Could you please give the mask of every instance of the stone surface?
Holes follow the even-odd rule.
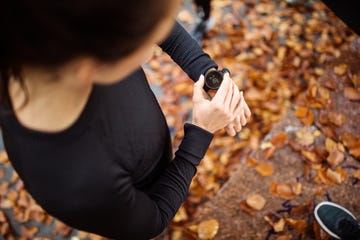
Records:
[[[216,218],[220,224],[219,231],[214,239],[275,239],[282,235],[286,239],[299,239],[299,234],[286,228],[284,233],[274,234],[270,225],[264,220],[264,216],[269,213],[274,213],[281,218],[305,219],[309,227],[302,239],[315,239],[313,228],[314,220],[312,212],[315,205],[321,201],[328,200],[338,203],[347,208],[360,218],[360,183],[352,177],[356,169],[360,169],[360,161],[351,156],[347,150],[345,154],[345,160],[339,167],[346,172],[347,179],[339,184],[335,184],[331,186],[314,181],[310,174],[305,174],[308,165],[303,156],[288,145],[276,150],[273,156],[265,160],[260,148],[253,152],[250,157],[259,161],[271,163],[275,170],[271,176],[265,177],[258,174],[253,166],[246,164],[240,165],[235,173],[230,179],[219,191],[216,196],[199,209],[193,222],[195,224],[207,219]],[[330,92],[330,101],[327,105],[327,111],[335,111],[342,114],[345,118],[344,124],[338,127],[334,127],[335,133],[334,139],[337,143],[342,132],[350,132],[360,139],[360,101],[351,101],[345,98],[343,92],[353,76],[360,73],[360,40],[353,43],[350,52],[345,53],[331,64],[323,76],[318,79],[321,86],[328,81],[335,81],[336,89]],[[313,134],[320,130],[315,138],[314,147],[324,146],[327,133],[319,122],[320,112],[326,111],[322,109],[311,109],[315,115],[314,123],[306,128],[294,114],[296,108],[303,105],[307,93],[304,93],[290,111],[273,129],[263,141],[268,141],[279,132],[286,132],[290,139],[295,139],[294,135],[298,130],[303,129]],[[288,201],[272,194],[269,186],[273,183],[301,183],[302,187],[301,194]],[[252,216],[242,210],[239,203],[254,193],[263,195],[267,202],[263,210],[257,212]],[[340,63],[348,64],[348,71],[342,76],[337,76],[333,71],[333,67]],[[289,214],[289,206],[303,206],[300,212]]]

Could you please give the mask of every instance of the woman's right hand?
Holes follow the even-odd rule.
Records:
[[[244,105],[241,101],[244,101],[243,94],[236,88],[234,86],[230,77],[228,73],[226,73],[220,87],[213,98],[209,100],[206,93],[203,89],[204,83],[204,78],[203,74],[198,81],[194,84],[193,103],[194,103],[193,110],[193,118],[192,123],[212,133],[216,132],[218,130],[222,129],[234,121],[235,119],[240,113]]]

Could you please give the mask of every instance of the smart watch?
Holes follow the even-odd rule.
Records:
[[[208,71],[205,75],[205,79],[204,90],[207,91],[212,90],[218,90],[222,82],[224,74],[227,73],[231,74],[230,73],[230,71],[226,68],[225,68],[221,70],[214,70]]]

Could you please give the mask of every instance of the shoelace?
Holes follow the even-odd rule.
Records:
[[[360,223],[357,221],[353,219],[347,218],[343,218],[338,221],[338,227],[340,235],[341,238],[342,236],[342,239],[351,239],[353,240],[360,239]]]

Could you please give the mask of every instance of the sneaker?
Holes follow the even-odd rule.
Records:
[[[352,219],[344,218],[346,219],[341,219],[339,220],[337,225],[339,230],[339,236],[341,236],[341,239],[358,240],[360,239],[360,223],[357,221],[353,219]]]
[[[359,223],[354,215],[350,211],[339,205],[331,202],[322,202],[317,205],[314,211],[315,218],[323,230],[327,232],[331,236],[337,239],[341,239],[352,240],[360,239],[360,235],[355,235],[360,232],[360,227]]]
[[[214,19],[211,17],[205,20],[200,18],[196,21],[196,24],[194,28],[190,30],[190,34],[197,42],[200,46],[202,46],[202,42],[205,32],[206,32],[214,26]]]

